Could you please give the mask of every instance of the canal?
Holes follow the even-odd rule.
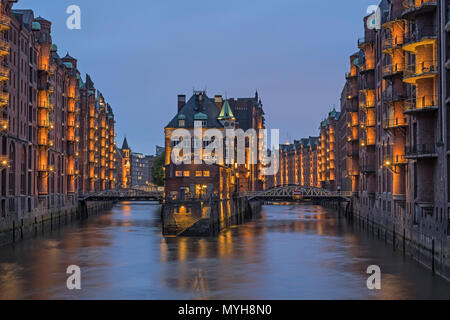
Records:
[[[0,248],[0,299],[365,299],[450,299],[450,284],[439,278],[431,276],[431,272],[398,252],[394,253],[391,247],[337,217],[336,213],[318,206],[306,205],[264,206],[261,218],[247,224],[231,228],[215,238],[162,238],[159,216],[159,207],[150,203],[120,203],[109,212],[69,226],[65,226],[49,235]],[[369,265],[379,265],[382,272],[382,290],[368,291],[366,284],[367,277],[366,270]],[[69,291],[66,287],[68,265],[78,265],[82,270],[81,291]]]

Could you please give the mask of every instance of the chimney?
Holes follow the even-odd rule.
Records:
[[[214,100],[215,104],[219,110],[221,110],[223,105],[223,99],[221,95],[216,95]]]
[[[179,113],[182,108],[183,108],[186,103],[186,95],[178,95],[178,111]]]

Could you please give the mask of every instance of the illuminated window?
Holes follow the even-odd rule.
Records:
[[[176,177],[182,177],[183,176],[183,172],[181,171],[176,171]]]
[[[196,177],[201,177],[202,175],[202,171],[196,171]]]
[[[204,171],[203,174],[204,177],[210,177],[210,171]]]
[[[184,171],[184,175],[185,177],[189,177],[190,176],[190,172],[188,171]]]
[[[185,120],[179,120],[179,127],[184,127],[185,125]]]

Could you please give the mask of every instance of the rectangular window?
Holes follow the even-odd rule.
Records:
[[[190,175],[190,171],[184,171],[184,175],[185,177],[189,177]]]
[[[204,177],[210,177],[210,171],[204,171],[203,174]]]
[[[202,171],[196,171],[196,177],[201,177],[202,175]]]
[[[176,177],[182,177],[183,176],[183,172],[181,171],[176,171]]]

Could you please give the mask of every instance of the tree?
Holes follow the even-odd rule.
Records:
[[[165,152],[163,152],[163,153],[156,157],[153,162],[151,170],[152,181],[155,185],[159,187],[164,186],[164,170],[163,170],[165,163]]]

